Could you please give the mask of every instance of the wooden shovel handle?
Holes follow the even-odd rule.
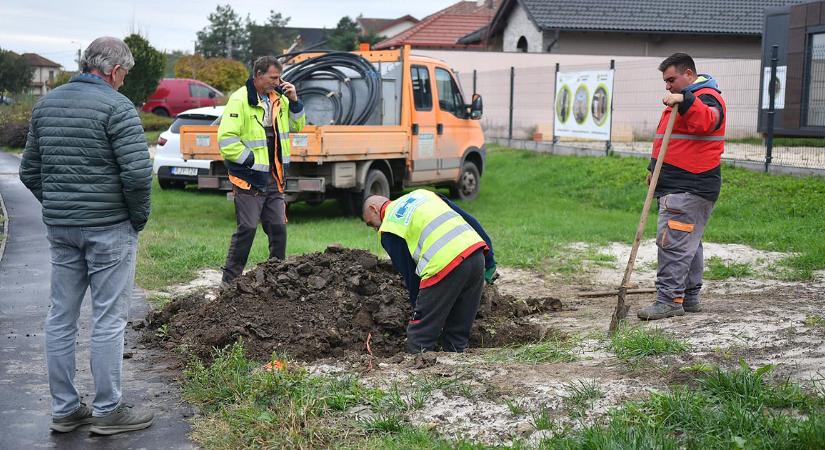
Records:
[[[658,181],[661,169],[678,112],[674,106],[671,112],[653,173],[651,177],[647,194],[636,233],[635,238],[628,261],[622,282],[620,286],[626,288],[630,280],[630,277],[634,267],[637,253],[642,239],[653,197]]]

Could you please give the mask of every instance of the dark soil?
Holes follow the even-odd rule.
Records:
[[[289,258],[285,261],[270,260],[241,276],[231,286],[220,290],[215,300],[206,300],[203,292],[176,298],[164,308],[151,314],[148,320],[147,339],[166,346],[181,345],[200,358],[210,360],[214,348],[222,348],[242,339],[249,356],[258,361],[269,360],[274,352],[304,361],[367,352],[367,340],[373,354],[380,357],[389,356],[404,350],[406,327],[411,310],[406,289],[401,278],[388,261],[383,261],[366,251],[330,247],[324,252]],[[538,341],[548,334],[547,328],[528,323],[529,316],[562,309],[561,301],[553,298],[519,300],[512,297],[499,295],[495,288],[487,288],[471,338],[471,346],[489,347]]]

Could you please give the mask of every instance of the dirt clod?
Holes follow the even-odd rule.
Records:
[[[305,361],[352,353],[367,354],[367,345],[374,356],[387,357],[403,351],[407,324],[411,311],[402,279],[388,261],[383,261],[366,251],[331,246],[324,252],[290,258],[285,261],[270,260],[247,272],[212,298],[201,292],[176,298],[162,309],[150,315],[145,338],[157,341],[159,345],[182,344],[199,357],[209,360],[213,348],[222,348],[242,339],[250,357],[261,361],[269,359],[274,351]],[[529,316],[562,309],[561,301],[554,298],[519,299],[500,295],[496,289],[487,287],[471,338],[471,345],[487,347],[538,341],[548,335],[547,328],[527,322]],[[164,333],[156,333],[165,324]],[[163,341],[159,342],[158,334],[164,335]]]

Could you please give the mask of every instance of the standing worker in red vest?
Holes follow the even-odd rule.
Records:
[[[724,150],[725,117],[726,107],[716,81],[709,75],[697,73],[693,59],[685,53],[674,53],[659,65],[668,93],[662,101],[666,106],[659,123],[648,170],[652,173],[657,159],[669,117],[675,106],[678,112],[655,193],[659,203],[659,212],[657,232],[658,260],[656,302],[640,310],[637,315],[640,319],[654,320],[701,311],[699,295],[702,286],[703,264],[702,236],[721,188],[721,155]],[[647,178],[649,184],[651,174]]]
[[[463,352],[468,344],[471,328],[480,304],[484,282],[492,284],[496,277],[496,267],[491,240],[477,220],[441,195],[420,188],[393,201],[378,195],[368,197],[363,208],[363,218],[367,225],[381,232],[381,244],[389,255],[394,267],[403,276],[413,310],[407,329],[407,352],[414,353],[436,350],[440,339],[443,351]]]

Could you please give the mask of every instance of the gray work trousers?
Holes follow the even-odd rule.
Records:
[[[87,288],[91,291],[92,322],[91,341],[91,369],[95,386],[95,396],[93,405],[93,416],[104,416],[115,410],[121,400],[121,380],[124,333],[133,288],[138,234],[128,220],[113,225],[90,227],[47,226],[47,234],[50,245],[51,267],[51,306],[45,323],[47,365],[53,417],[58,418],[69,415],[80,406],[80,398],[74,380],[76,370],[75,351],[81,305]]]
[[[484,260],[483,251],[479,250],[469,256],[436,284],[420,290],[416,304],[413,310],[413,316],[407,326],[407,352],[414,353],[434,351],[441,337],[443,351],[463,352],[468,344],[471,328],[480,304],[484,281]]]
[[[258,191],[253,188],[248,190],[233,187],[237,227],[232,237],[223,271],[222,281],[228,283],[241,275],[246,264],[256,233],[259,221],[269,240],[269,258],[285,259],[287,236],[286,214],[285,209],[284,194],[278,191],[273,178],[265,193]]]
[[[715,203],[691,193],[676,193],[663,196],[659,199],[659,209],[657,233],[658,265],[656,285],[657,291],[657,301],[668,304],[697,304],[702,285],[704,264],[703,258],[702,237]]]

